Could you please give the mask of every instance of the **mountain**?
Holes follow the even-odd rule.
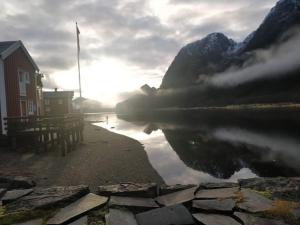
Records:
[[[193,84],[197,82],[198,76],[201,74],[212,74],[216,72],[223,71],[227,68],[230,61],[227,56],[226,52],[232,51],[237,44],[232,40],[227,38],[224,34],[220,33],[212,33],[207,36],[203,39],[189,44],[181,49],[168,69],[162,81],[161,88],[176,88],[188,86]]]
[[[179,88],[194,85],[201,81],[201,75],[212,75],[216,73],[223,72],[231,66],[241,66],[249,57],[246,53],[257,49],[266,48],[275,43],[282,34],[289,30],[292,27],[300,23],[300,0],[280,0],[270,12],[256,31],[252,32],[243,42],[237,43],[227,37],[221,33],[213,33],[208,35],[202,39],[187,45],[181,49],[171,64],[163,78],[162,83],[160,88],[164,89],[169,88]]]
[[[184,108],[202,106],[220,106],[244,104],[269,103],[300,102],[300,95],[298,90],[300,89],[300,65],[297,61],[299,54],[297,50],[300,38],[291,31],[291,29],[300,25],[300,0],[281,0],[271,10],[257,30],[248,35],[243,42],[238,43],[221,33],[213,33],[208,35],[204,38],[184,46],[179,52],[169,67],[162,81],[160,88],[150,95],[137,95],[121,103],[117,104],[116,109],[118,113],[127,113],[140,112],[157,108],[176,107]],[[291,45],[291,41],[296,38],[297,42],[290,46],[288,51],[294,50],[296,54],[287,58],[282,58],[286,53],[277,57],[277,59],[263,68],[254,68],[261,64],[266,65],[266,56],[261,54],[258,58],[258,53],[266,54],[273,59],[277,49],[281,49],[282,46]],[[244,69],[251,68],[247,74],[243,73],[237,74],[240,76],[231,76],[234,72],[238,73]],[[229,68],[235,68],[235,70],[226,74]],[[216,84],[211,81],[221,81],[221,85]],[[291,66],[292,61],[298,65]],[[237,82],[245,79],[248,82]],[[257,51],[266,49],[267,51]],[[227,83],[236,85],[226,85]]]

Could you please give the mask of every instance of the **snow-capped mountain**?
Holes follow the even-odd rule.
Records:
[[[202,39],[189,44],[182,48],[169,67],[162,81],[161,88],[175,88],[186,87],[192,85],[197,84],[201,75],[212,75],[223,71],[233,65],[237,66],[242,65],[247,57],[247,53],[257,49],[266,48],[275,43],[281,35],[294,26],[300,25],[300,0],[281,0],[271,10],[257,30],[253,32],[241,43],[237,43],[223,34],[221,33],[213,33],[208,35]]]

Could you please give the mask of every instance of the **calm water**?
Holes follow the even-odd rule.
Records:
[[[267,113],[249,114],[208,113],[202,114],[193,111],[192,113],[169,114],[158,116],[149,116],[142,118],[119,117],[115,114],[91,114],[86,118],[95,124],[116,133],[122,134],[135,139],[142,143],[153,167],[157,171],[167,184],[232,181],[243,178],[248,178],[260,176],[300,176],[300,141],[298,113],[294,113],[286,115],[276,115]]]

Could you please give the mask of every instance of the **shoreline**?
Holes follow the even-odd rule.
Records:
[[[0,152],[3,162],[0,166],[0,174],[5,175],[28,175],[34,177],[38,186],[49,186],[53,185],[66,186],[85,184],[90,186],[91,190],[95,190],[98,186],[125,182],[144,183],[149,183],[154,182],[160,184],[164,184],[163,180],[150,163],[146,153],[141,143],[129,137],[112,132],[104,128],[94,125],[86,121],[84,131],[84,141],[75,150],[70,152],[64,157],[60,156],[59,150],[54,150],[47,152],[37,153],[24,149],[21,151],[13,152],[7,149]]]

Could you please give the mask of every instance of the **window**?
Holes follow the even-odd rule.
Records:
[[[34,113],[34,105],[32,100],[29,100],[28,103],[28,113],[29,115],[33,115]]]
[[[20,96],[25,96],[27,95],[26,88],[27,81],[26,80],[26,73],[28,74],[27,72],[21,71],[22,70],[18,71],[19,79],[19,90]]]
[[[45,105],[50,105],[50,103],[49,99],[45,99],[45,101],[44,99]]]
[[[28,72],[23,72],[25,77],[25,80],[27,84],[30,84],[30,76]]]
[[[63,100],[62,99],[58,99],[58,104],[62,105],[63,104]]]

